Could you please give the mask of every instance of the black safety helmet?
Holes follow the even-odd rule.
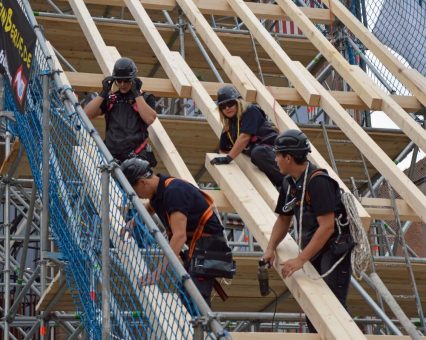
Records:
[[[292,155],[296,157],[303,157],[307,155],[307,153],[311,152],[310,144],[308,139],[306,135],[302,131],[293,129],[289,129],[277,136],[275,140],[274,147],[274,151],[288,154]]]
[[[224,86],[218,90],[217,95],[217,105],[220,105],[230,101],[242,98],[241,96],[234,86],[230,85],[226,85]]]
[[[128,159],[123,162],[120,167],[122,171],[131,185],[134,186],[140,178],[149,178],[154,174],[148,161],[146,161],[140,158],[135,157],[135,158]]]
[[[116,79],[132,79],[136,78],[137,74],[137,68],[133,60],[132,59],[125,57],[121,57],[123,58],[118,59],[115,64],[113,69],[112,76]]]

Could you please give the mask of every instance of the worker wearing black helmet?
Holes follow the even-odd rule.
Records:
[[[285,177],[280,192],[275,212],[278,214],[267,248],[263,256],[264,260],[272,264],[275,259],[275,251],[280,242],[285,238],[294,215],[296,218],[301,251],[297,257],[286,261],[280,264],[283,277],[288,277],[301,268],[307,261],[311,262],[321,276],[325,274],[325,281],[342,304],[346,307],[346,300],[351,274],[350,251],[354,245],[349,231],[346,212],[341,200],[341,193],[338,183],[327,174],[326,170],[317,168],[307,160],[307,155],[311,151],[309,142],[304,132],[290,129],[279,135],[275,141],[274,151],[276,155],[275,159],[280,171]],[[315,332],[313,325],[307,320],[309,331]],[[330,269],[339,261],[334,270]]]
[[[275,139],[278,134],[276,127],[269,121],[261,108],[255,105],[250,104],[244,101],[236,89],[231,85],[226,85],[218,90],[217,98],[217,102],[223,127],[223,131],[220,137],[220,151],[228,155],[214,158],[211,163],[216,165],[223,164],[228,164],[241,153],[248,155],[251,159],[252,163],[265,173],[272,183],[278,188],[282,183],[282,176],[274,161],[274,153],[272,149]]]
[[[85,106],[84,109],[89,118],[92,119],[102,114],[105,114],[106,126],[106,134],[105,143],[114,158],[121,162],[133,156],[138,156],[149,161],[152,167],[156,165],[156,161],[151,148],[148,142],[148,126],[152,124],[156,118],[155,105],[155,99],[153,95],[141,90],[142,82],[137,76],[137,68],[132,59],[124,57],[117,60],[114,66],[112,75],[105,78],[102,83],[102,91]],[[119,90],[112,93],[111,90],[114,82]]]
[[[168,232],[170,245],[176,256],[180,256],[185,243],[190,248],[185,252],[183,257],[185,266],[206,302],[210,305],[210,298],[213,286],[219,294],[225,294],[214,277],[231,277],[235,272],[231,251],[224,236],[224,229],[214,207],[213,200],[207,195],[190,183],[180,179],[159,174],[155,175],[147,161],[136,158],[125,160],[121,165],[121,169],[138,196],[143,199],[149,199],[148,210],[152,213],[156,213]],[[141,278],[142,284],[147,285],[156,283],[164,273],[165,267],[164,263],[146,277]],[[207,268],[209,262],[214,265]],[[197,262],[201,256],[202,261]]]

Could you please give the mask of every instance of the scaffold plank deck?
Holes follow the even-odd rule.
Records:
[[[316,334],[311,334],[289,333],[283,333],[261,332],[257,333],[255,332],[249,333],[251,332],[231,332],[232,340],[263,340],[266,338],[269,340],[319,340],[323,338]],[[371,340],[408,340],[411,338],[408,336],[382,335],[365,335],[366,339]],[[426,337],[421,337],[422,339],[426,339]]]

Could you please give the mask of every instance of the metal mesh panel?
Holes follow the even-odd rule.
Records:
[[[63,254],[66,262],[65,270],[68,285],[87,333],[90,339],[101,339],[102,309],[101,206],[101,174],[99,166],[105,164],[105,160],[80,118],[73,110],[68,110],[61,100],[61,95],[54,82],[50,82],[49,101],[51,115],[50,124],[51,131],[49,156],[50,176],[49,199],[50,227],[56,244]],[[200,316],[200,312],[183,287],[181,279],[165,259],[158,244],[140,217],[135,217],[136,227],[140,237],[137,245],[134,238],[124,239],[120,234],[128,219],[128,196],[113,178],[109,189],[110,211],[110,243],[109,252],[111,260],[111,289],[109,302],[111,313],[112,338],[139,339],[191,339],[193,331],[190,323],[192,316]],[[42,76],[50,73],[45,56],[37,41],[29,88],[27,92],[27,105],[25,114],[20,114],[15,105],[10,88],[6,86],[6,109],[15,112],[16,123],[9,124],[9,130],[20,138],[25,147],[38,191],[42,197],[42,141],[43,97]],[[160,267],[166,267],[165,272],[154,285],[141,286],[140,278]]]

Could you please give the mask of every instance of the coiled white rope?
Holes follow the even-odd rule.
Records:
[[[348,192],[344,192],[342,195],[342,201],[345,207],[349,224],[350,232],[355,243],[355,245],[351,252],[351,262],[354,275],[358,280],[361,280],[361,273],[366,272],[372,265],[372,257],[368,237],[364,229],[355,204],[355,199],[352,193]]]

